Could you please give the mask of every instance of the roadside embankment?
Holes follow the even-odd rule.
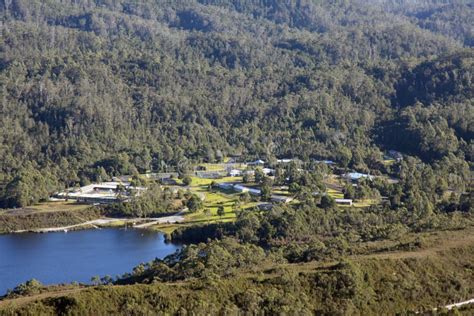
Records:
[[[29,209],[24,209],[4,211],[0,212],[0,234],[21,231],[27,231],[44,228],[45,227],[60,227],[76,225],[101,218],[101,211],[93,207],[85,207],[84,209],[74,210],[62,210],[44,212],[38,211],[33,211]]]

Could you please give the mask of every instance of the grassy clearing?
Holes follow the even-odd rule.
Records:
[[[77,203],[74,201],[47,201],[49,202],[44,202],[25,208],[26,209],[31,211],[40,212],[48,212],[69,211],[76,211],[83,210],[89,207],[90,207],[90,205]]]
[[[340,191],[335,190],[330,188],[328,188],[327,191],[328,195],[332,197],[333,198],[337,199],[341,199],[344,198],[344,194]]]
[[[191,186],[191,191],[204,196],[205,197],[203,209],[193,213],[187,213],[185,216],[185,220],[183,223],[171,224],[160,224],[152,226],[151,229],[158,230],[165,233],[171,233],[179,227],[195,225],[196,224],[207,224],[221,222],[230,222],[235,220],[237,215],[234,209],[235,203],[239,201],[240,195],[236,193],[214,192],[209,192],[207,186]],[[248,202],[250,203],[241,204],[238,209],[247,209],[256,207],[259,203],[255,202]],[[224,206],[224,215],[220,216],[216,213],[220,206]],[[208,214],[205,210],[206,209],[210,211]]]
[[[395,164],[396,162],[396,160],[394,159],[386,159],[381,162],[386,166],[389,166]]]
[[[170,234],[179,227],[182,227],[182,225],[172,224],[158,224],[160,225],[156,225],[148,227],[147,228],[147,229],[161,232],[166,234]]]
[[[363,199],[365,200],[360,200],[356,202],[354,202],[353,206],[357,208],[363,208],[378,204],[379,202],[377,200],[373,199]]]
[[[197,166],[201,166],[206,168],[206,171],[225,171],[228,167],[229,166],[225,164],[230,160],[228,158],[226,162],[226,160],[224,160],[224,163],[203,163],[197,164]],[[236,168],[234,169],[244,170],[246,167],[247,169],[247,164],[243,163],[237,163],[232,165]]]
[[[221,163],[201,163],[197,165],[204,167],[206,171],[225,171],[225,164]]]
[[[197,212],[189,215],[186,219],[187,221],[191,221],[193,222],[205,220],[217,221],[223,218],[235,218],[236,215],[233,209],[234,204],[238,201],[239,196],[236,194],[227,194],[220,192],[210,192],[206,190],[204,192],[202,186],[198,192],[205,194],[204,209]],[[221,217],[217,215],[217,211],[220,206],[224,206],[225,215]],[[205,212],[206,209],[210,210],[210,215],[206,215]]]
[[[282,196],[290,196],[292,195],[288,190],[274,189],[272,191],[273,195],[274,194]]]
[[[112,228],[123,227],[128,223],[125,221],[120,220],[118,221],[113,221],[106,224],[100,225],[96,225],[96,226]]]
[[[210,179],[200,178],[195,176],[191,176],[192,181],[190,186],[192,187],[201,186],[207,186],[211,184],[213,182],[217,183],[232,182],[242,182],[242,177],[225,177],[217,179]]]

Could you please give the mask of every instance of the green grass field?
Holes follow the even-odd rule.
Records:
[[[47,212],[68,211],[76,211],[85,209],[89,207],[90,207],[90,205],[77,203],[74,201],[59,201],[55,202],[51,201],[49,202],[44,202],[36,204],[32,206],[27,207],[27,209],[32,210],[39,212]]]
[[[193,178],[193,182],[190,187],[190,191],[204,197],[204,204],[203,209],[193,213],[187,213],[185,216],[185,220],[183,223],[173,224],[162,224],[153,226],[152,229],[158,230],[169,234],[179,227],[188,226],[198,224],[205,224],[221,222],[230,222],[236,220],[236,213],[234,209],[235,203],[239,201],[240,194],[236,193],[227,193],[220,191],[209,192],[208,185],[214,180]],[[255,207],[259,204],[256,202],[248,202],[239,206],[238,209],[246,209]],[[225,212],[223,216],[217,215],[218,206],[223,206]],[[207,209],[211,211],[208,214],[205,210]],[[225,179],[221,179],[225,183]],[[237,178],[231,178],[235,180]],[[194,181],[195,179],[199,181]]]
[[[201,163],[197,165],[200,166],[205,167],[205,170],[208,171],[224,171],[226,166],[222,163],[214,163],[216,164],[210,163]]]
[[[211,184],[213,182],[217,183],[230,182],[240,182],[242,181],[242,177],[225,177],[217,179],[210,179],[200,178],[195,176],[191,176],[192,181],[190,186],[192,187],[207,186]]]
[[[335,190],[330,188],[328,188],[327,191],[328,195],[332,197],[333,198],[337,199],[342,198],[340,199],[344,198],[344,194],[340,191]]]
[[[396,160],[394,159],[386,159],[381,162],[386,166],[389,166],[395,164],[396,162]]]

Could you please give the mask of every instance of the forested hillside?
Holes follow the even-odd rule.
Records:
[[[459,0],[189,0],[167,1],[127,0],[0,0],[0,208],[22,208],[3,212],[6,231],[73,224],[87,218],[106,216],[150,217],[183,210],[183,222],[163,224],[144,222],[149,229],[164,229],[168,239],[186,244],[173,255],[142,264],[123,276],[95,278],[97,288],[84,285],[44,287],[35,280],[22,284],[0,300],[0,314],[72,314],[235,313],[250,312],[301,314],[380,314],[420,312],[473,298],[473,232],[474,198],[472,179],[474,152],[474,2]],[[39,212],[25,217],[29,222],[7,214],[29,214],[28,206],[47,199],[58,190],[105,180],[124,174],[135,190],[144,185],[143,194],[105,206],[86,208],[72,214],[66,210]],[[223,174],[209,180],[191,173],[192,169],[210,173],[217,164]],[[265,163],[242,163],[232,178],[225,157],[241,163],[262,159]],[[177,172],[167,183],[144,172]],[[116,185],[118,196],[126,189]]]
[[[473,155],[472,139],[474,115],[472,75],[473,67],[473,5],[468,1],[233,1],[229,0],[173,1],[2,0],[0,4],[1,31],[0,181],[3,185],[3,207],[26,204],[42,199],[58,188],[95,180],[103,168],[109,175],[179,168],[186,168],[186,161],[216,161],[219,152],[247,157],[271,157],[327,158],[353,167],[387,149],[396,149],[431,163],[442,160],[444,164],[471,163]]]

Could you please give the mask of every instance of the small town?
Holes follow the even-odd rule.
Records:
[[[112,176],[111,181],[90,184],[85,186],[68,189],[54,194],[44,205],[64,208],[91,205],[96,206],[119,203],[128,203],[137,198],[147,190],[147,184],[157,184],[164,191],[170,192],[176,196],[177,204],[182,206],[175,208],[176,213],[159,217],[119,219],[105,218],[65,227],[53,227],[35,230],[40,232],[51,231],[59,231],[95,226],[117,225],[132,222],[134,227],[160,230],[169,233],[181,225],[190,225],[202,223],[223,222],[233,221],[238,211],[245,209],[254,209],[258,211],[269,211],[276,205],[299,203],[298,198],[301,192],[297,183],[292,185],[291,178],[277,179],[278,175],[287,174],[289,169],[300,175],[309,173],[300,167],[304,164],[298,159],[277,159],[273,164],[260,159],[248,162],[236,162],[236,158],[228,158],[227,162],[195,164],[192,172],[183,175],[176,172],[155,173],[151,172],[135,176],[127,175]],[[397,179],[380,175],[376,176],[338,168],[335,162],[328,160],[316,160],[312,163],[321,170],[322,179],[320,187],[310,194],[322,198],[328,203],[343,207],[365,208],[388,202],[386,196],[356,196],[355,191],[359,185],[378,179],[396,184]],[[185,194],[197,196],[202,202],[198,209],[190,210],[182,200],[178,199]],[[391,151],[386,154],[385,163],[390,164],[403,159],[399,152]],[[142,185],[135,185],[137,178]],[[352,187],[349,194],[346,187]]]

